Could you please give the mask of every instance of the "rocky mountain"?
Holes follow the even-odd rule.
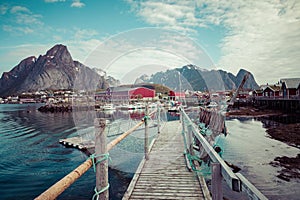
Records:
[[[108,82],[109,86],[114,87],[116,87],[120,85],[121,84],[120,81],[111,76],[107,75],[107,74],[104,70],[97,68],[93,68],[93,70],[97,73],[102,77],[103,77],[106,82]]]
[[[34,55],[23,60],[10,71],[3,74],[0,80],[0,96],[5,96],[17,94],[24,92],[43,90],[75,89],[81,90],[83,89],[88,90],[102,88],[106,88],[110,85],[102,77],[93,71],[93,70],[77,61],[73,60],[66,46],[59,44],[47,51],[45,55],[40,55],[37,59]]]
[[[181,68],[171,69],[164,72],[159,72],[154,74],[149,77],[145,75],[138,78],[136,82],[142,83],[143,82],[162,84],[167,86],[176,91],[189,89],[188,90],[202,91],[211,90],[209,91],[227,90],[231,90],[237,88],[240,84],[247,71],[243,69],[240,70],[236,76],[231,73],[221,70],[208,70],[202,69],[194,65],[186,65]],[[243,88],[254,89],[259,87],[255,80],[253,75],[251,73]]]

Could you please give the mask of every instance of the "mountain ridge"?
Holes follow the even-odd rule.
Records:
[[[229,72],[222,70],[211,70],[203,69],[195,65],[188,64],[180,68],[170,69],[163,72],[158,72],[150,76],[144,75],[141,76],[136,79],[136,83],[143,83],[141,82],[150,83],[163,84],[171,88],[176,91],[185,90],[205,91],[209,90],[210,91],[232,90],[237,88],[240,84],[245,75],[248,71],[244,69],[240,69],[236,76]],[[256,89],[259,87],[254,78],[253,74],[249,71],[250,75],[243,88],[252,89]]]
[[[24,92],[28,92],[42,90],[74,89],[74,87],[77,89],[99,88],[104,89],[109,86],[107,82],[103,78],[88,67],[77,61],[74,61],[66,46],[61,44],[57,44],[47,51],[45,55],[40,55],[37,59],[35,56],[31,56],[24,59],[9,72],[4,72],[0,80],[0,96],[16,95]]]
[[[105,71],[98,69],[86,66],[78,61],[74,61],[66,46],[58,44],[48,50],[45,55],[39,55],[38,58],[34,56],[30,56],[20,61],[20,63],[14,67],[8,72],[4,72],[0,79],[0,96],[18,95],[24,92],[32,92],[42,90],[77,89],[92,90],[101,89],[105,89],[111,86],[116,86],[121,85],[119,81],[113,77],[107,75]],[[154,83],[164,85],[176,91],[189,89],[197,91],[218,90],[231,90],[237,88],[245,75],[248,71],[241,69],[236,76],[229,72],[222,70],[211,70],[203,69],[195,65],[189,64],[180,68],[170,69],[164,72],[158,72],[150,76],[144,75],[137,77],[135,83]],[[251,72],[249,77],[245,84],[244,88],[256,89],[258,86]]]

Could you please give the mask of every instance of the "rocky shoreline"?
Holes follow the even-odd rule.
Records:
[[[72,106],[70,105],[58,105],[52,104],[54,105],[45,105],[38,108],[38,111],[43,112],[52,112],[50,113],[59,112],[72,112]]]
[[[251,118],[256,117],[261,117],[272,116],[279,115],[283,114],[283,112],[275,110],[273,110],[259,109],[251,106],[247,106],[245,107],[241,107],[238,109],[233,109],[226,112],[226,117],[232,118],[241,117],[247,117]]]
[[[288,156],[277,157],[273,160],[275,161],[270,162],[271,165],[275,167],[280,167],[281,169],[277,172],[280,173],[276,176],[281,179],[289,182],[292,179],[300,179],[300,154],[299,154],[295,157],[286,157]]]
[[[276,140],[283,142],[289,145],[300,149],[300,116],[296,114],[288,114],[281,111],[267,110],[262,110],[249,106],[251,107],[242,107],[239,109],[232,110],[226,113],[226,118],[257,118],[263,122],[269,137]],[[277,177],[285,181],[289,181],[292,179],[300,179],[300,153],[295,157],[289,157],[285,156],[277,157],[269,164],[279,168]]]
[[[53,113],[60,112],[65,112],[82,111],[89,111],[94,110],[101,107],[93,105],[92,106],[88,105],[77,106],[73,106],[70,104],[46,104],[48,105],[44,105],[38,108],[38,111],[46,113],[49,112]]]

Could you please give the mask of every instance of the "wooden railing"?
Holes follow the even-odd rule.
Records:
[[[200,142],[201,146],[205,151],[208,155],[211,161],[212,181],[212,200],[219,200],[223,199],[222,188],[222,179],[224,179],[228,185],[233,191],[242,192],[246,192],[250,199],[265,200],[267,199],[263,194],[240,173],[233,173],[232,169],[231,169],[214,149],[204,137],[200,132],[198,128],[191,120],[184,110],[180,109],[181,122],[182,124],[184,135],[185,135],[188,149],[186,150],[193,155],[194,150],[193,149],[193,139],[195,138]]]
[[[69,187],[89,169],[95,165],[96,170],[96,190],[99,191],[107,186],[108,189],[108,161],[104,159],[97,165],[94,164],[100,160],[104,158],[97,158],[97,155],[104,155],[125,138],[139,127],[145,123],[145,157],[148,158],[148,144],[148,130],[149,132],[148,123],[148,118],[158,111],[159,114],[160,112],[159,108],[154,110],[148,115],[148,108],[146,108],[145,117],[133,127],[106,145],[106,136],[104,132],[106,125],[105,119],[101,118],[96,118],[94,122],[95,128],[95,157],[91,157],[75,169],[53,185],[37,197],[36,196],[35,200],[51,200],[55,199]],[[107,189],[100,193],[97,199],[106,200],[109,198],[108,190]],[[160,122],[158,117],[158,133],[160,130]]]
[[[148,115],[148,108],[145,113],[145,117],[133,127],[106,145],[106,137],[104,133],[106,124],[104,119],[95,119],[95,156],[88,159],[74,170],[53,185],[37,197],[34,199],[39,200],[50,200],[55,199],[80,177],[90,168],[94,166],[96,170],[96,191],[104,191],[96,195],[97,199],[106,200],[109,198],[108,189],[108,161],[102,157],[121,141],[143,124],[145,125],[145,140],[144,157],[146,161],[148,158],[149,149],[148,132],[149,131],[147,118],[157,112],[158,112],[157,122],[158,120],[158,134],[160,131],[160,120],[159,115],[160,111],[159,107]],[[212,200],[219,200],[223,199],[222,188],[222,180],[224,179],[231,189],[238,192],[246,192],[250,199],[259,199],[263,200],[267,199],[263,194],[240,173],[233,173],[231,169],[202,135],[183,109],[181,107],[180,112],[182,127],[187,145],[187,151],[193,155],[193,142],[194,138],[198,140],[205,151],[208,155],[211,161],[212,181]],[[99,164],[95,165],[100,160]]]

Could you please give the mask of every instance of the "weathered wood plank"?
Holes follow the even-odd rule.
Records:
[[[152,192],[150,193],[141,192],[136,195],[140,195],[142,195],[146,197],[151,197],[155,199],[155,197],[162,196],[166,196],[167,198],[167,196],[175,198],[176,197],[180,197],[182,198],[187,197],[191,197],[198,198],[199,196],[198,194],[194,193],[169,193],[165,192],[162,194],[161,192],[155,193]],[[131,195],[134,197],[135,195]]]
[[[187,168],[184,156],[184,146],[179,122],[170,122],[162,128],[160,133],[149,155],[149,160],[143,163],[143,167],[139,173],[134,187],[130,197],[123,197],[124,200],[129,199],[200,199],[204,199],[201,187],[199,183],[198,178],[194,173],[189,171]]]
[[[172,196],[163,196],[147,197],[145,195],[145,197],[142,195],[138,196],[134,196],[130,198],[132,199],[147,200],[149,199],[154,200],[152,199],[161,200],[162,200],[174,199],[172,200],[176,199]],[[177,199],[191,200],[195,200],[195,197],[182,197],[180,198]]]
[[[179,188],[180,188],[180,190],[196,191],[200,191],[200,188],[192,188],[188,186],[183,185],[179,186],[175,186],[163,185],[154,185],[156,186],[151,185],[147,184],[149,185],[145,185],[139,184],[140,185],[136,185],[135,190],[147,188],[152,187],[150,188],[157,189],[157,188],[164,189],[175,190]]]

